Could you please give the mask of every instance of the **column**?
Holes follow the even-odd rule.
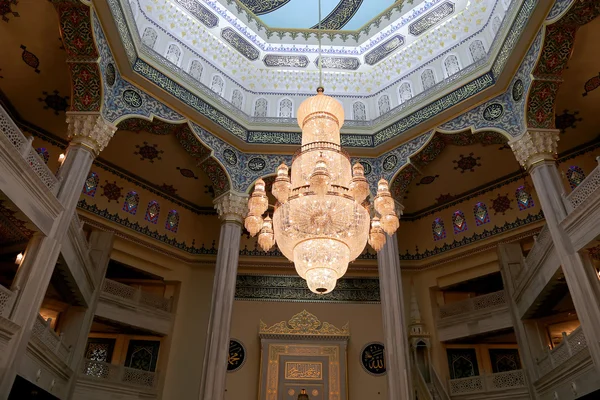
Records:
[[[227,368],[227,356],[229,348],[231,318],[234,298],[243,220],[247,213],[247,196],[230,192],[221,196],[214,201],[221,223],[219,243],[213,287],[211,311],[207,333],[207,339],[202,374],[200,400],[221,400],[224,396]]]
[[[600,285],[597,275],[591,266],[586,264],[579,253],[575,251],[570,238],[560,224],[567,214],[562,195],[564,190],[555,161],[559,136],[559,130],[537,130],[528,132],[520,138],[510,143],[517,159],[520,163],[531,175],[556,251],[561,262],[562,268],[578,317],[587,340],[587,345],[595,365],[600,368]]]
[[[377,256],[378,262],[381,304],[383,319],[383,327],[385,348],[388,391],[388,400],[410,400],[411,386],[408,351],[407,328],[406,323],[398,245],[397,237],[395,233],[392,237],[388,236],[385,244]]]
[[[57,197],[63,206],[64,210],[54,223],[51,233],[47,236],[36,235],[30,240],[22,262],[15,277],[12,288],[18,288],[19,292],[10,319],[22,328],[13,339],[10,344],[5,362],[0,368],[4,372],[0,378],[0,399],[7,398],[17,372],[17,368],[26,351],[32,329],[42,303],[60,252],[61,243],[65,237],[84,183],[94,158],[103,150],[116,130],[114,126],[106,122],[99,113],[67,113],[68,128],[70,141],[65,160],[58,174],[60,185]]]

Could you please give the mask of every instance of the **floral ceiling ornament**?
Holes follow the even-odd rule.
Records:
[[[376,213],[371,222],[368,198],[370,191],[363,165],[358,162],[351,166],[350,157],[340,146],[340,128],[344,121],[344,109],[337,100],[323,94],[323,89],[319,88],[316,95],[304,101],[297,112],[298,123],[302,130],[302,145],[292,159],[292,172],[290,178],[288,166],[283,163],[277,168],[277,176],[271,190],[278,202],[271,217],[262,218],[269,206],[263,179],[258,180],[248,204],[249,212],[244,225],[252,236],[258,234],[258,243],[265,252],[276,243],[283,254],[294,263],[298,274],[306,280],[310,291],[321,294],[331,292],[335,287],[337,280],[345,274],[349,263],[361,254],[367,242],[378,252],[386,242],[386,233],[391,236],[399,228],[399,220],[396,214],[396,205],[389,191],[388,183],[384,178],[379,181],[374,206]]]
[[[346,323],[341,329],[327,322],[321,322],[316,316],[305,310],[303,311],[295,315],[288,321],[282,321],[269,327],[261,319],[260,323],[259,334],[262,337],[272,335],[288,335],[311,336],[350,336],[349,323]]]

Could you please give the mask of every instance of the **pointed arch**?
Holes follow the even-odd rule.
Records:
[[[188,71],[189,75],[197,81],[200,82],[201,80],[202,75],[203,71],[203,65],[199,60],[195,59],[190,62],[189,70]]]
[[[432,232],[434,241],[436,241],[441,240],[446,238],[446,232],[443,220],[440,218],[436,218],[432,223]]]
[[[175,210],[170,210],[167,216],[165,224],[165,229],[174,233],[177,233],[180,219],[179,216],[178,212]]]
[[[139,195],[134,191],[130,191],[125,197],[125,198],[123,206],[123,211],[124,211],[133,215],[136,215],[139,203]]]
[[[181,57],[182,55],[182,51],[178,44],[172,43],[168,46],[165,56],[166,59],[172,63],[177,66],[179,66]]]
[[[473,62],[476,62],[486,57],[487,56],[487,52],[483,43],[482,40],[477,39],[472,41],[469,46],[469,51],[471,55]]]
[[[90,172],[85,182],[84,181],[83,193],[91,197],[94,197],[96,193],[97,187],[99,183],[99,175],[94,172]]]
[[[224,92],[225,83],[223,79],[220,75],[214,74],[211,81],[211,87],[210,85],[211,90],[220,96],[222,96]]]
[[[525,210],[534,206],[534,202],[531,194],[526,190],[525,186],[521,186],[516,190],[515,195],[519,209],[521,211]]]
[[[452,217],[452,221],[454,234],[462,233],[463,232],[467,231],[468,227],[466,219],[464,213],[460,210],[458,210],[453,213]]]
[[[407,101],[411,99],[413,97],[413,93],[412,86],[410,82],[403,82],[399,87],[398,91],[400,104],[402,104]]]
[[[153,224],[157,224],[160,213],[160,206],[158,202],[159,201],[153,200],[151,201],[150,201],[147,207],[144,219],[149,222]]]
[[[421,79],[423,90],[424,91],[432,87],[436,84],[435,74],[433,70],[431,69],[425,69],[421,74]]]
[[[567,170],[566,175],[567,179],[569,183],[571,189],[573,189],[577,187],[585,178],[585,174],[583,170],[578,166],[572,166]]]
[[[254,106],[254,114],[253,112],[254,117],[264,118],[268,116],[268,100],[264,98],[260,98],[255,101]]]
[[[243,110],[244,102],[244,97],[242,93],[239,89],[234,89],[232,93],[232,97],[231,101],[234,107],[235,107],[240,110]]]
[[[141,39],[143,44],[152,49],[154,49],[155,46],[158,38],[158,34],[154,28],[150,27],[146,27],[143,32],[142,37]]]
[[[454,54],[449,54],[444,60],[444,67],[446,75],[446,77],[449,77],[459,72],[461,69],[458,56]]]
[[[287,98],[284,98],[279,101],[278,112],[278,117],[281,118],[292,118],[293,116],[293,103],[291,99]]]
[[[496,15],[493,19],[491,24],[492,34],[495,35],[499,32],[501,25],[501,21],[500,17]]]
[[[390,99],[388,95],[384,94],[380,96],[378,100],[378,104],[379,116],[381,116],[385,114],[390,111],[391,108],[390,103]]]
[[[482,202],[478,202],[474,205],[473,212],[476,222],[476,226],[480,226],[490,222],[490,219],[488,209],[486,204]]]
[[[362,121],[366,121],[367,119],[366,107],[364,103],[360,101],[357,101],[353,103],[353,120]]]

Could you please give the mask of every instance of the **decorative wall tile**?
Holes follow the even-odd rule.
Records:
[[[374,65],[381,61],[402,46],[405,42],[404,36],[398,34],[383,43],[377,46],[376,48],[365,55],[365,62],[369,65]]]
[[[287,55],[267,54],[263,59],[263,63],[268,67],[280,67],[299,68],[303,68],[307,67],[310,61],[307,56],[301,55]]]
[[[311,29],[336,30],[340,30],[351,20],[362,4],[364,0],[346,0],[344,1],[340,1],[336,7],[319,24],[314,25]]]
[[[355,57],[342,57],[326,56],[321,57],[317,57],[314,62],[317,67],[319,64],[319,60],[321,60],[321,67],[324,69],[329,69],[352,70],[357,70],[361,64],[359,59]]]
[[[456,170],[460,170],[461,174],[467,171],[474,172],[475,167],[481,166],[479,160],[482,158],[478,157],[475,157],[473,152],[465,156],[461,154],[459,160],[453,160],[453,163],[457,165],[453,168]]]
[[[221,37],[226,41],[236,50],[251,61],[254,61],[258,59],[260,55],[260,51],[231,28],[227,27],[221,31]]]
[[[417,36],[422,34],[427,30],[436,25],[444,19],[449,16],[454,12],[454,4],[449,1],[442,4],[435,9],[429,12],[419,19],[409,25],[409,32],[413,35]]]
[[[218,17],[196,0],[176,0],[177,2],[193,15],[201,22],[209,28],[213,28],[217,26],[219,21]]]

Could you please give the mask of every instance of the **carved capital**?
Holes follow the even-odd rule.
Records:
[[[241,224],[248,213],[248,195],[231,192],[227,192],[214,200],[214,206],[219,216],[222,221],[233,221],[238,222]]]
[[[93,152],[96,157],[101,151],[106,147],[118,128],[108,122],[98,113],[67,112],[68,134],[68,139],[74,144],[80,145],[87,148]]]
[[[530,130],[519,138],[511,141],[509,144],[517,160],[524,168],[528,170],[534,165],[543,161],[555,161],[557,153],[557,144],[559,140],[559,130]]]

